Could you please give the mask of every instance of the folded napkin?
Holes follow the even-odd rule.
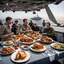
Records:
[[[49,59],[51,61],[53,61],[55,58],[55,54],[52,54],[48,53]]]
[[[60,51],[55,50],[55,52],[59,57]]]

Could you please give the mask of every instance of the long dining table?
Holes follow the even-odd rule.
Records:
[[[52,64],[50,63],[54,60],[58,60],[62,58],[64,58],[64,51],[59,51],[54,49],[49,45],[51,44],[44,44],[46,47],[46,51],[38,53],[36,52],[31,51],[30,49],[26,50],[27,51],[30,53],[30,59],[27,61],[23,63],[17,63],[20,64]],[[17,64],[11,60],[11,55],[5,55],[7,56],[0,55],[0,64]],[[0,44],[4,42],[0,41]],[[2,46],[0,46],[0,49],[2,49]],[[21,49],[20,46],[19,48]]]

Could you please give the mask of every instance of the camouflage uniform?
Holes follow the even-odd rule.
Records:
[[[5,23],[2,27],[1,29],[0,27],[0,35],[1,37],[0,38],[4,40],[6,40],[11,37],[7,35],[11,33],[10,26]]]
[[[21,30],[22,28],[21,32],[26,32],[28,30],[32,30],[30,26],[29,25],[25,26],[24,24],[22,25],[21,26]]]
[[[49,29],[45,28],[43,32],[43,33],[47,33],[47,36],[53,38],[54,40],[55,36],[55,32],[54,29],[50,27]]]

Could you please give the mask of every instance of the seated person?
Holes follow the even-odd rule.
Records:
[[[15,33],[11,32],[10,27],[11,22],[12,24],[12,18],[11,17],[7,17],[6,19],[6,23],[3,25],[1,31],[0,29],[0,34],[1,38],[0,36],[1,40],[6,40],[11,37],[11,36]]]
[[[23,19],[23,25],[21,27],[22,30],[20,31],[25,33],[28,32],[32,32],[32,30],[30,26],[28,25],[27,20],[28,19]]]
[[[44,33],[46,33],[48,37],[50,37],[55,40],[55,32],[53,28],[51,26],[50,28],[50,23],[48,22],[46,23],[46,27],[43,32]]]
[[[0,32],[2,28],[2,24],[3,26],[1,19],[0,22]],[[1,42],[1,37],[0,40]]]
[[[19,31],[20,25],[18,23],[17,19],[13,25],[12,26],[12,30],[11,28],[12,32],[14,32],[15,35],[17,32],[18,29]]]
[[[32,30],[35,31],[39,31],[39,28],[35,22],[32,27]]]

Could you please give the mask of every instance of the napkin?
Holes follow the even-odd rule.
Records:
[[[55,59],[55,54],[49,47],[47,51],[48,52],[47,55],[49,56],[49,60],[52,61]]]
[[[49,59],[51,61],[53,61],[55,58],[55,54],[52,54],[48,53]]]
[[[59,56],[60,52],[56,50],[55,49],[55,53]]]

